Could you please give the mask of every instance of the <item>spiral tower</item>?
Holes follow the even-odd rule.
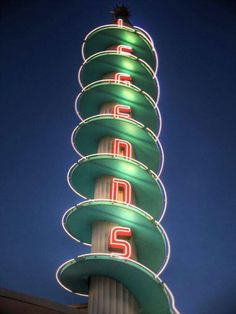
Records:
[[[157,55],[151,37],[142,29],[132,26],[125,15],[114,15],[114,24],[102,26],[95,29],[86,36],[82,48],[84,62],[79,71],[78,77],[82,90],[75,101],[75,110],[82,121],[72,133],[72,146],[82,158],[69,169],[68,182],[73,191],[86,200],[68,210],[63,216],[62,223],[66,232],[75,240],[91,246],[91,253],[79,256],[63,264],[57,271],[57,279],[64,288],[74,293],[89,297],[88,313],[95,314],[169,314],[178,313],[174,304],[174,299],[169,289],[159,278],[168,261],[170,248],[167,236],[160,222],[165,212],[167,201],[165,190],[159,176],[161,172],[164,160],[162,148],[158,139],[161,128],[161,116],[157,106],[160,92],[156,74],[158,63]]]

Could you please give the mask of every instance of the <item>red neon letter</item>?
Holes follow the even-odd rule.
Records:
[[[110,189],[110,196],[111,200],[120,201],[129,204],[131,203],[131,199],[132,193],[131,185],[128,181],[124,180],[121,179],[113,178],[111,182]]]
[[[126,141],[119,139],[114,139],[112,145],[112,153],[116,156],[122,156],[126,158],[127,159],[131,159],[132,157],[132,147],[130,143]]]
[[[120,237],[126,237],[130,238],[132,236],[132,232],[130,228],[124,227],[115,227],[111,229],[111,230],[109,238],[109,243],[108,245],[110,250],[118,250],[122,252],[116,254],[125,258],[130,258],[132,251],[130,243],[128,241],[121,239],[117,238]]]
[[[118,27],[122,27],[123,25],[123,19],[118,19],[116,23],[117,23]]]
[[[121,52],[119,53],[123,52],[128,53],[132,53],[133,51],[133,50],[130,46],[122,45],[118,45],[117,48],[117,52]]]
[[[131,118],[130,115],[131,111],[132,111],[130,107],[131,106],[121,105],[115,105],[112,109],[112,115],[113,113],[116,117],[127,118]]]
[[[132,81],[132,77],[128,74],[124,73],[116,73],[114,77],[116,83],[123,83],[127,85],[130,85],[130,81]]]

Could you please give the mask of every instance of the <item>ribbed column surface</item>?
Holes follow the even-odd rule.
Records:
[[[88,310],[90,314],[138,314],[138,304],[133,295],[120,283],[108,277],[90,277]],[[110,222],[97,221],[93,226],[92,231],[92,253],[109,253],[108,244],[109,234],[111,229],[118,225]],[[102,198],[109,199],[111,177],[104,177],[98,178],[96,182],[94,194],[95,198]],[[108,153],[111,149],[111,138],[107,138],[99,142],[98,149],[98,153]],[[136,259],[136,255],[134,243],[131,237],[130,242],[132,249],[132,259]]]
[[[113,137],[104,137],[100,142],[98,146],[98,148],[97,152],[101,154],[104,153],[104,148],[106,149],[106,153],[107,153],[111,154],[112,152],[112,143],[114,139]],[[132,152],[132,156],[130,156],[134,159],[135,157],[135,153],[133,149]],[[108,199],[110,195],[108,193]]]
[[[125,287],[120,283],[110,278],[106,277],[93,277],[90,279],[89,300],[89,306],[88,310],[90,314],[131,314],[138,313],[138,307],[137,303],[135,299]]]

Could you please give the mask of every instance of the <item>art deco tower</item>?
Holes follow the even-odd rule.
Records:
[[[164,187],[159,177],[161,172],[164,160],[161,144],[158,140],[161,128],[161,116],[157,106],[160,92],[156,74],[158,61],[152,39],[145,31],[130,24],[128,10],[122,6],[114,9],[114,24],[102,26],[95,29],[86,36],[82,48],[84,62],[79,71],[78,77],[82,90],[76,100],[76,112],[82,121],[75,129],[72,135],[72,145],[82,158],[69,169],[68,182],[73,191],[87,200],[66,211],[63,220],[63,228],[74,239],[91,246],[91,254],[84,254],[63,264],[57,272],[58,281],[65,289],[80,295],[88,295],[89,304],[88,312],[92,314],[166,314],[177,313],[171,292],[159,278],[169,259],[169,240],[160,222],[165,212],[167,201]]]

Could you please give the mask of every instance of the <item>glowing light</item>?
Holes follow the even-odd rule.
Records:
[[[137,212],[142,215],[150,221],[154,223],[156,227],[160,229],[165,239],[166,243],[166,251],[167,253],[165,261],[157,274],[155,274],[155,277],[158,277],[162,273],[166,266],[169,260],[171,252],[171,248],[169,239],[164,229],[160,223],[160,221],[155,220],[152,216],[145,211],[138,207],[132,204],[122,204],[125,206],[132,209],[135,212]],[[67,234],[68,235],[77,242],[91,247],[91,243],[89,243],[83,242],[76,238],[67,230],[65,226],[66,220],[67,217],[74,208],[75,207],[72,207],[67,210],[63,216],[61,222],[64,230]],[[111,201],[106,199],[90,199],[82,202],[75,206],[79,206],[93,204],[99,202],[103,202],[106,204],[110,204]],[[122,203],[119,201],[114,201],[113,199],[112,203],[115,204],[119,205]],[[140,264],[144,267],[146,267],[144,265]],[[146,269],[148,269],[147,266]]]
[[[130,60],[122,60],[122,63],[120,63],[120,66],[122,66],[122,68],[128,71],[135,72],[136,66],[133,62],[130,62]]]
[[[132,47],[125,45],[118,45],[116,49],[118,51],[116,52],[123,53],[129,54],[133,52],[133,51]]]
[[[149,43],[151,47],[154,54],[155,60],[156,58],[156,63],[155,74],[157,73],[158,65],[158,56],[151,37],[148,33],[141,28],[136,26],[133,28],[123,25],[119,27],[121,27],[125,30],[127,31],[126,37],[129,42],[134,42],[133,36],[131,37],[130,35],[134,33],[135,33],[140,37]],[[85,60],[84,50],[85,44],[89,37],[93,34],[103,29],[107,29],[117,27],[113,25],[115,24],[110,24],[106,25],[100,26],[94,29],[87,34],[84,40],[84,42],[82,46],[82,52],[83,60]]]
[[[164,203],[164,207],[163,207],[160,219],[158,221],[160,222],[163,218],[164,217],[167,206],[167,194],[164,186],[161,180],[160,179],[156,174],[156,173],[151,170],[150,170],[142,163],[134,159],[130,159],[128,163],[131,163],[126,165],[127,172],[129,170],[133,170],[136,168],[132,167],[132,164],[140,167],[151,174],[155,181],[159,184],[164,196],[163,199]],[[88,160],[95,157],[95,158],[101,156],[105,157],[105,156],[109,155],[115,158],[119,159],[119,157],[117,157],[112,154],[105,153],[99,153],[101,154],[96,153],[82,158],[76,163],[71,166],[67,174],[67,182],[70,187],[74,192],[76,194],[82,198],[85,199],[86,197],[78,192],[73,186],[70,181],[70,175],[74,168],[85,160]],[[124,201],[116,200],[119,202],[124,203],[126,202]],[[131,168],[133,169],[128,169]],[[129,204],[131,203],[126,203]]]
[[[128,74],[124,73],[116,73],[114,77],[116,83],[123,83],[127,85],[130,85],[130,81],[132,81],[132,77]]]
[[[151,46],[152,47],[154,47],[153,42],[150,35],[145,31],[139,27],[135,26],[134,28],[126,25],[122,25],[123,29],[128,31],[131,33],[136,33],[141,37],[147,39]],[[84,41],[88,40],[89,37],[94,33],[98,32],[99,30],[113,28],[117,27],[116,25],[112,24],[107,24],[98,27],[89,32],[86,36],[84,40]],[[121,20],[119,23],[123,24],[123,20],[121,23]]]
[[[122,84],[114,81],[116,80],[112,79],[102,79],[93,82],[82,88],[82,90],[78,95],[76,98],[75,103],[75,110],[78,116],[82,121],[84,120],[80,113],[78,109],[79,105],[78,107],[79,100],[83,93],[94,87],[98,84],[120,84],[120,85]],[[160,119],[161,121],[161,117],[159,109],[157,106],[158,102],[155,102],[153,98],[147,93],[131,83],[127,87],[127,89],[130,89],[138,92],[142,94],[148,99],[150,103],[157,112],[156,114]],[[157,86],[159,86],[159,83],[157,79]],[[158,101],[159,99],[159,90],[158,92]]]
[[[132,157],[132,145],[128,142],[124,140],[118,139],[117,138],[113,140],[112,145],[112,152],[114,155],[115,156],[121,156],[127,159],[131,159]]]
[[[132,110],[130,106],[118,104],[123,101],[116,101],[119,103],[113,106],[112,110],[112,114],[104,114],[113,116],[111,117],[128,119],[137,123],[140,127],[144,128],[160,147],[161,163],[158,175],[151,170],[145,165],[133,159],[132,158],[132,144],[122,139],[116,138],[112,141],[112,153],[99,153],[84,157],[79,161],[88,160],[90,157],[102,155],[104,156],[108,155],[118,160],[121,157],[126,158],[125,165],[121,167],[123,171],[127,173],[132,177],[136,171],[138,166],[143,169],[160,185],[163,201],[163,206],[161,216],[159,222],[163,218],[167,204],[167,197],[165,189],[159,177],[163,167],[164,161],[164,155],[162,147],[158,139],[162,125],[161,116],[157,105],[160,95],[159,83],[155,76],[158,66],[158,57],[151,37],[147,32],[140,28],[135,26],[131,27],[124,25],[123,19],[117,19],[116,24],[98,27],[87,35],[82,46],[82,56],[85,61],[79,70],[78,77],[82,90],[81,94],[91,87],[98,83],[119,84],[127,85],[127,94],[130,92],[128,88],[132,88],[140,93],[149,100],[158,115],[160,123],[160,127],[157,136],[147,127],[131,118],[131,114]],[[93,82],[84,87],[81,81],[81,71],[84,64],[88,63],[91,59],[104,54],[115,55],[124,54],[121,59],[120,66],[125,71],[136,70],[132,68],[134,63],[138,62],[147,70],[152,74],[153,80],[156,80],[157,94],[156,104],[150,95],[136,86],[131,84],[132,80],[131,75],[124,73],[113,73],[111,78]],[[156,275],[145,266],[136,261],[131,260],[132,248],[129,242],[125,238],[129,238],[133,235],[131,228],[119,226],[111,229],[108,241],[108,247],[111,252],[110,254],[102,253],[87,254],[80,256],[82,258],[88,256],[109,256],[117,258],[125,258],[130,259],[126,263],[133,262],[132,266],[139,265],[144,270],[149,271],[153,278],[162,283],[158,276],[162,272],[168,261],[170,253],[169,246],[169,241],[163,228],[163,233],[166,238],[167,254],[160,271]],[[85,60],[84,50],[89,36],[102,29],[117,28],[123,28],[117,32],[123,34],[123,38],[128,45],[122,45],[114,46],[114,41],[111,50],[97,52]],[[91,203],[102,200],[110,203],[113,205],[120,203],[123,207],[128,206],[137,210],[158,227],[162,228],[158,222],[143,210],[132,205],[132,186],[128,181],[117,178],[111,178],[110,185],[110,199],[95,199],[86,201],[81,203]],[[156,59],[156,67],[154,71],[149,64],[143,60],[134,55],[132,46],[138,38],[142,40],[147,48],[151,50],[152,60]],[[163,288],[169,300],[173,313],[180,314],[176,308],[173,296],[167,286],[163,283]],[[69,174],[77,164],[71,167],[68,173],[67,179],[70,186],[75,193],[85,198],[77,192],[70,181]],[[66,224],[65,226],[68,210],[63,217],[62,221],[63,227],[70,236],[77,241],[79,241],[66,230]],[[56,276],[58,281],[65,289],[69,290],[60,283],[59,276],[66,262],[57,272]],[[133,100],[134,104],[138,97],[129,97],[129,101]],[[69,265],[75,263],[77,259],[69,261]],[[78,129],[89,119],[94,117],[90,117],[84,121]],[[72,146],[76,149],[75,144],[72,139]],[[80,116],[77,105],[76,106],[77,114]],[[76,102],[80,99],[78,95]],[[128,127],[132,128],[131,123]],[[76,130],[73,133],[74,136]]]
[[[122,105],[115,105],[112,109],[112,114],[117,117],[122,118],[130,119],[131,118],[130,114],[132,111],[131,107],[130,106]]]
[[[138,34],[142,34],[147,40],[148,38],[148,40],[151,44],[153,47],[154,45],[153,41],[149,33],[142,28],[137,26],[134,26],[134,27],[137,31]]]
[[[132,232],[130,228],[124,227],[115,227],[111,229],[110,233],[109,240],[108,244],[109,250],[113,251],[114,250],[118,250],[122,252],[115,254],[121,256],[124,258],[130,258],[132,254],[132,250],[131,246],[129,242],[123,239],[118,238],[121,237],[125,237],[129,238],[132,236]]]
[[[140,91],[144,92],[142,93],[149,95],[144,91],[142,90],[138,87],[130,83],[132,82],[129,81],[115,80],[111,78],[112,79],[107,79],[97,80],[96,82],[100,82],[105,81],[110,82],[115,81],[115,83],[120,84],[125,84],[125,85],[133,87]],[[79,69],[78,74],[78,80],[80,85],[82,89],[82,91],[88,86],[89,86],[95,83],[95,82],[93,82],[89,84],[85,87],[82,82],[81,79],[81,72],[84,65],[85,64],[89,61],[88,59],[92,58],[96,55],[92,55],[92,56],[88,58]],[[160,93],[159,83],[155,74],[152,70],[151,73],[150,73],[157,86],[157,96],[155,100],[155,102],[151,96],[150,97],[153,101],[154,102],[159,103],[159,97],[160,97],[159,93]],[[144,60],[139,59],[139,62],[145,64],[143,61]],[[124,72],[123,74],[125,74]],[[103,52],[102,53],[103,55]],[[131,58],[131,55],[130,56]]]
[[[156,79],[155,74],[155,72],[147,62],[139,58],[138,57],[131,54],[128,54],[126,57],[131,60],[136,61],[137,61],[144,67],[149,71],[152,76],[153,79]],[[90,62],[91,60],[102,55],[113,55],[117,54],[117,51],[111,50],[106,50],[104,51],[100,51],[95,53],[86,59],[81,67],[86,63]],[[79,75],[80,77],[80,74]],[[80,81],[80,78],[79,79]]]
[[[130,204],[132,199],[132,191],[131,184],[126,180],[115,178],[114,177],[111,181],[110,190],[110,198],[113,200],[117,200]]]
[[[118,19],[116,22],[117,26],[119,27],[123,27],[123,19]]]
[[[160,283],[163,284],[164,289],[166,289],[167,294],[170,301],[171,306],[175,312],[172,314],[180,314],[178,310],[176,309],[175,304],[175,300],[173,295],[166,284],[157,276],[154,272],[144,265],[134,260],[130,259],[127,262],[131,263],[140,267],[142,270],[147,272]],[[75,259],[71,259],[62,264],[57,270],[56,275],[56,279],[58,282],[62,287],[70,292],[73,292],[60,282],[59,277],[59,275],[61,271],[64,267],[70,263],[72,263],[71,264],[75,262]],[[114,258],[120,258],[119,256],[107,253],[91,253],[87,254],[84,254],[77,257],[77,259],[81,259],[92,256],[106,256],[110,256]],[[75,293],[75,294],[88,297],[88,295],[87,294]]]

